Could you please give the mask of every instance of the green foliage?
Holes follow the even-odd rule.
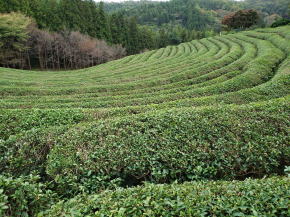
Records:
[[[289,25],[290,23],[290,19],[281,19],[279,20],[278,20],[271,25],[272,28],[275,28],[280,26]]]
[[[290,166],[286,166],[284,170],[285,174],[288,175],[289,179],[290,177]]]
[[[246,107],[238,109],[205,109],[201,111],[191,111],[191,110],[160,112],[148,115],[143,115],[137,118],[129,118],[80,126],[65,133],[53,148],[48,157],[47,172],[53,177],[62,177],[66,174],[81,176],[85,172],[89,171],[98,176],[106,176],[123,180],[123,185],[129,185],[143,181],[149,181],[158,183],[169,182],[177,180],[224,179],[244,178],[250,176],[258,177],[262,175],[283,172],[279,169],[285,167],[289,158],[289,150],[286,145],[289,141],[286,130],[289,125],[287,118],[289,111],[286,104],[279,102],[280,106],[275,103],[255,107]]]
[[[290,126],[287,117],[289,113],[287,99],[264,104],[230,108],[210,108],[199,111],[188,109],[163,112],[155,112],[151,114],[113,120],[108,120],[95,123],[78,125],[73,128],[66,127],[31,130],[24,134],[17,137],[12,137],[3,143],[4,151],[6,157],[2,159],[1,170],[17,175],[30,173],[34,171],[43,174],[49,174],[58,185],[59,191],[66,195],[81,192],[94,192],[108,187],[134,185],[147,181],[158,183],[189,180],[245,178],[249,176],[256,177],[261,177],[267,174],[282,173],[285,165],[289,164],[289,149],[286,145],[289,141],[286,128]]]
[[[32,173],[36,173],[46,177],[46,172],[44,166],[46,163],[47,157],[56,141],[51,138],[57,138],[65,132],[66,127],[62,128],[54,127],[53,130],[49,128],[45,131],[41,128],[32,129],[17,136],[11,136],[8,140],[4,141],[0,141],[0,149],[1,153],[0,164],[1,171],[9,173],[16,177],[23,175],[28,175]]]
[[[12,180],[18,180],[21,186],[30,186],[40,182],[43,186],[35,188],[45,191],[49,188],[52,192],[46,203],[36,200],[35,205],[20,201],[21,209],[16,207],[10,212],[7,206],[17,205],[4,190],[0,191],[0,208],[3,214],[15,216],[18,209],[32,216],[39,212],[39,216],[88,216],[137,216],[142,214],[152,216],[183,216],[206,215],[227,216],[231,215],[276,216],[287,216],[288,181],[286,177],[240,181],[249,177],[258,178],[289,174],[290,152],[289,145],[289,111],[290,59],[289,26],[269,29],[260,29],[198,40],[130,56],[98,66],[80,70],[38,72],[0,68],[0,136],[0,171]],[[140,27],[144,35],[153,29],[139,26],[131,19],[132,29]],[[30,174],[39,174],[40,181],[25,181]],[[185,32],[179,37],[171,37],[177,40],[189,37]],[[57,203],[55,198],[55,194],[64,201]],[[141,44],[150,45],[150,40],[143,40]],[[118,189],[118,187],[137,187],[132,189]],[[124,23],[117,15],[114,20]],[[185,181],[202,181],[182,184]],[[116,31],[122,29],[115,24]],[[49,209],[53,202],[54,207]],[[158,185],[167,183],[171,185]]]
[[[15,55],[15,53],[22,52],[27,49],[26,44],[28,37],[28,28],[32,23],[31,19],[21,14],[17,13],[12,13],[10,14],[0,14],[0,64],[9,66],[10,65],[16,65],[21,64],[20,60]]]
[[[109,191],[96,195],[82,195],[65,202],[63,201],[55,205],[49,210],[39,216],[137,216],[285,216],[289,215],[289,198],[286,196],[289,195],[289,178],[274,177],[269,179],[253,180],[249,179],[242,182],[235,181],[229,182],[195,182],[182,184],[162,185],[158,185],[146,184],[145,186],[128,189],[119,189],[115,191]]]
[[[0,137],[3,139],[8,139],[12,135],[18,134],[22,131],[26,131],[35,128],[54,126],[74,124],[78,123],[84,120],[84,115],[81,111],[71,110],[39,110],[18,110],[14,111],[8,110],[1,110],[0,113],[1,122],[0,125]]]
[[[0,212],[1,216],[34,216],[42,210],[48,209],[51,205],[57,201],[57,196],[50,190],[48,190],[46,185],[40,182],[40,177],[31,175],[26,177],[12,178],[0,175]]]
[[[110,15],[104,11],[104,4],[101,2],[98,4],[91,0],[42,0],[14,0],[12,1],[1,1],[1,7],[0,12],[20,12],[35,19],[36,22],[41,29],[47,29],[51,31],[62,32],[65,30],[78,31],[84,34],[87,34],[92,37],[105,40],[110,43],[121,44],[128,49],[129,54],[139,53],[145,49],[157,48],[158,46],[152,43],[148,44],[143,41],[152,41],[153,33],[148,31],[143,36],[144,28],[139,28],[136,22],[132,24],[131,20],[122,14]],[[21,26],[16,29],[21,32]],[[0,37],[0,42],[6,43],[1,38]],[[26,19],[22,19],[22,22],[26,22]],[[141,36],[143,40],[138,41]],[[15,18],[16,23],[18,19]],[[2,25],[0,21],[0,26]]]
[[[142,52],[147,49],[155,49],[169,45],[173,45],[192,40],[203,38],[221,31],[221,19],[231,12],[243,9],[255,9],[263,12],[263,16],[278,14],[284,17],[287,17],[288,4],[287,0],[273,0],[258,1],[248,0],[244,2],[238,2],[230,0],[174,0],[166,2],[158,2],[144,1],[138,2],[112,3],[105,4],[101,3],[96,3],[92,0],[2,0],[0,3],[0,12],[4,13],[15,12],[20,12],[28,16],[33,18],[41,29],[47,29],[51,31],[61,32],[65,30],[75,31],[79,31],[92,37],[105,40],[110,43],[116,44],[120,44],[128,49],[128,54],[134,54]],[[136,21],[132,23],[132,17],[136,17]],[[174,29],[169,31],[166,29]]]
[[[245,0],[245,3],[244,1],[243,6],[250,9],[254,9],[259,10],[265,13],[270,14],[278,14],[282,16],[282,17],[286,17],[288,14],[289,1],[287,0]]]
[[[173,1],[161,2],[152,2],[148,1],[134,2],[126,2],[122,4],[114,3],[108,3],[106,7],[108,11],[113,12],[120,11],[124,13],[128,16],[134,16],[138,17],[138,23],[145,25],[155,25],[159,26],[171,24],[180,24],[185,27],[189,30],[193,30],[203,31],[210,28],[217,30],[220,26],[217,15],[213,10],[222,9],[229,10],[233,10],[234,6],[233,2],[225,0],[219,0],[215,1],[211,0],[171,0]]]

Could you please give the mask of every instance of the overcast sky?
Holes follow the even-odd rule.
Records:
[[[97,2],[101,1],[106,2],[119,2],[130,1],[128,0],[94,0]],[[156,1],[169,1],[167,0],[153,0]],[[138,0],[129,0],[132,1],[140,1]]]
[[[97,2],[101,1],[106,2],[120,2],[129,1],[127,0],[94,0]],[[168,0],[153,0],[156,1],[170,1]],[[138,0],[129,0],[132,1],[140,1]],[[234,0],[237,1],[244,1],[242,0]]]

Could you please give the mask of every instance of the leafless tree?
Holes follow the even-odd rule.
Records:
[[[126,50],[120,45],[109,45],[104,41],[95,39],[77,32],[72,32],[52,33],[34,28],[30,33],[30,37],[28,43],[29,50],[26,55],[28,56],[26,61],[29,68],[32,65],[39,67],[42,69],[72,69],[83,68],[92,66],[123,57],[126,55]]]

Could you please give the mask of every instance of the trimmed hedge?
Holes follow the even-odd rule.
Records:
[[[275,22],[271,25],[272,28],[281,27],[279,26],[289,25],[290,23],[290,19],[283,19],[283,18]]]
[[[139,187],[127,189],[118,189],[114,191],[109,191],[96,195],[81,195],[66,202],[62,201],[55,205],[49,210],[40,214],[39,216],[72,216],[76,217],[87,216],[100,216],[105,217],[120,216],[124,216],[128,217],[132,216],[177,216],[181,217],[198,216],[277,216],[289,216],[289,210],[290,178],[274,177],[273,178],[254,180],[249,179],[241,182],[236,181],[226,182],[195,182],[182,184],[160,185],[147,184]]]
[[[0,171],[0,215],[23,216],[47,215],[54,216],[141,216],[244,216],[287,216],[286,197],[286,178],[276,178],[238,182],[211,182],[215,180],[230,181],[284,174],[283,169],[290,164],[290,136],[289,132],[290,122],[290,40],[289,27],[280,27],[273,29],[260,29],[227,36],[209,38],[160,49],[129,57],[87,69],[61,72],[39,72],[0,68]],[[145,182],[170,185],[151,185],[125,190],[107,191],[121,187],[139,186]],[[67,200],[74,197],[74,199],[57,204],[50,211],[49,206],[61,198]],[[173,182],[203,181],[178,185]]]
[[[52,204],[56,203],[58,199],[55,193],[50,190],[48,190],[46,185],[40,182],[40,177],[31,175],[26,177],[13,178],[0,175],[0,216],[17,216],[21,217],[28,216],[35,216],[39,212],[49,208]]]
[[[253,177],[261,177],[267,174],[281,173],[286,165],[289,165],[290,153],[289,145],[290,139],[289,132],[290,122],[288,118],[290,113],[289,98],[260,104],[235,107],[204,108],[200,110],[187,109],[156,112],[133,117],[102,121],[95,123],[76,126],[60,137],[48,155],[47,172],[52,177],[61,177],[80,176],[89,173],[99,176],[110,177],[110,179],[120,178],[124,185],[136,184],[146,180],[157,183],[171,182],[175,180],[226,179]]]
[[[285,166],[289,165],[290,153],[289,145],[290,139],[288,129],[290,125],[289,117],[290,111],[289,97],[271,101],[241,106],[230,106],[212,107],[197,109],[177,109],[165,111],[158,111],[140,115],[80,124],[46,128],[42,127],[30,130],[1,142],[1,148],[0,169],[16,176],[29,174],[35,171],[43,176],[52,178],[57,184],[60,192],[63,191],[67,194],[74,194],[81,191],[90,192],[98,191],[107,187],[136,185],[146,181],[157,183],[169,183],[177,180],[181,181],[211,179],[243,179],[249,177],[261,177],[272,174],[282,174]]]
[[[224,37],[216,37],[209,39],[200,40],[199,43],[205,48],[201,55],[196,55],[196,52],[191,52],[184,56],[180,55],[174,55],[167,59],[166,55],[161,58],[154,61],[150,60],[146,62],[138,60],[134,65],[125,62],[117,61],[84,70],[66,72],[61,76],[52,71],[47,74],[47,79],[54,79],[54,75],[57,79],[49,82],[48,86],[43,83],[43,76],[38,76],[33,72],[29,72],[21,73],[21,71],[14,70],[0,69],[1,73],[4,77],[8,76],[9,80],[5,78],[1,83],[1,94],[6,95],[33,95],[33,94],[40,95],[69,95],[73,93],[98,93],[104,95],[118,94],[123,91],[127,90],[127,92],[133,89],[139,90],[141,88],[151,88],[180,78],[187,79],[186,75],[191,76],[190,71],[192,68],[192,72],[199,72],[197,69],[201,67],[200,71],[204,71],[216,62],[220,65],[222,63],[221,59],[232,56],[226,53],[229,52],[227,45],[231,49],[236,45],[229,39],[236,36],[229,35]],[[13,80],[7,75],[8,73],[20,76],[21,82]],[[278,34],[283,31],[289,31],[289,27],[280,28]],[[38,89],[37,81],[44,85],[42,89]],[[74,83],[79,83],[78,88],[74,87]],[[62,79],[66,79],[65,83],[60,82]],[[238,51],[230,50],[230,54]],[[220,42],[227,44],[223,47]],[[142,80],[146,75],[148,79]],[[269,43],[267,39],[264,43]],[[189,46],[189,42],[184,45]],[[244,33],[240,33],[239,35],[244,35]],[[256,39],[257,43],[260,40]],[[141,55],[146,56],[146,53]],[[68,77],[68,72],[71,76]],[[222,50],[226,52],[219,52]]]
[[[9,136],[17,134],[34,128],[65,125],[76,124],[80,122],[85,120],[85,114],[80,110],[73,109],[61,110],[43,110],[37,109],[23,110],[19,109],[17,110],[0,110],[0,139],[5,140],[9,138]]]

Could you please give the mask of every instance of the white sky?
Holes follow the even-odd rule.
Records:
[[[132,1],[141,1],[139,0],[94,0],[97,2],[103,1],[104,2],[117,2]],[[156,1],[170,1],[168,0],[153,0]],[[234,0],[237,1],[244,1],[242,0]]]
[[[118,2],[131,1],[141,1],[139,0],[94,0],[97,2],[103,1],[104,2]],[[153,0],[156,1],[169,1],[167,0]]]
[[[103,1],[104,2],[117,2],[132,1],[141,1],[139,0],[94,0],[97,2]],[[164,1],[170,1],[168,0],[152,0],[155,1],[161,1],[159,2]],[[234,0],[237,1],[244,1],[242,0]]]

